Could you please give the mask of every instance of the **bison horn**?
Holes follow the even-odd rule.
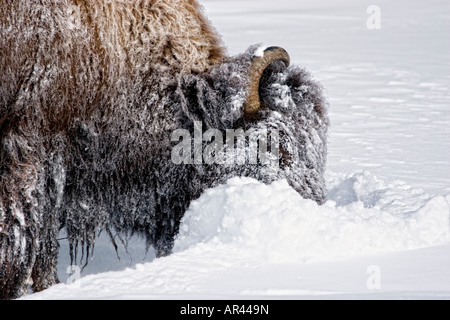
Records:
[[[277,47],[270,47],[266,49],[265,48],[263,56],[255,56],[252,60],[249,70],[250,86],[248,98],[244,104],[244,112],[247,114],[254,114],[259,110],[261,105],[261,101],[259,91],[261,78],[264,72],[272,63],[278,61],[282,61],[285,65],[287,69],[290,63],[290,58],[288,53],[283,48]]]

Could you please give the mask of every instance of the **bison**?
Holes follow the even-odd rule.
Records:
[[[58,248],[58,232],[66,228],[72,261],[84,260],[92,256],[95,240],[101,231],[110,234],[114,246],[114,234],[142,235],[161,257],[170,253],[182,216],[192,200],[198,198],[204,190],[222,183],[232,176],[249,176],[266,183],[285,178],[303,197],[322,203],[326,194],[324,177],[328,120],[327,105],[321,86],[301,67],[289,66],[289,56],[282,48],[272,47],[264,50],[252,45],[245,53],[232,57],[228,56],[220,37],[204,15],[202,8],[195,0],[1,0],[0,8],[0,299],[18,298],[29,289],[40,291],[58,282],[56,271]],[[224,164],[173,162],[174,131],[182,129],[194,134],[199,123],[202,130],[214,129],[222,131],[241,128],[247,132],[277,132],[279,141],[276,162]],[[247,140],[233,151],[245,151],[249,144]],[[207,148],[207,141],[202,141],[199,149]]]

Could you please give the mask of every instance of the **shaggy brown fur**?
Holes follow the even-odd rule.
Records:
[[[199,4],[194,0],[146,0],[132,1],[76,0],[14,1],[5,0],[0,3],[0,19],[2,34],[0,46],[2,58],[0,62],[1,78],[0,125],[5,126],[13,120],[6,121],[7,114],[23,105],[27,105],[32,91],[46,92],[51,87],[51,95],[41,96],[39,103],[46,105],[40,109],[48,114],[43,125],[53,132],[65,128],[75,118],[89,116],[92,107],[98,107],[100,102],[115,99],[130,88],[124,79],[135,79],[134,87],[138,88],[156,69],[167,75],[192,72],[201,73],[224,59],[224,49],[218,36],[205,17]],[[37,82],[41,88],[34,87]],[[45,79],[45,84],[38,80]],[[3,126],[2,135],[6,132]]]
[[[128,104],[140,105],[135,99],[150,86],[165,90],[159,83],[175,74],[201,73],[224,60],[224,50],[219,37],[203,14],[201,6],[194,0],[140,0],[136,1],[114,0],[31,0],[27,1],[1,0],[0,5],[0,138],[2,142],[0,168],[0,234],[10,234],[2,238],[3,254],[0,258],[0,297],[14,297],[23,292],[25,281],[30,278],[33,264],[37,270],[33,278],[35,290],[41,290],[55,281],[53,260],[57,246],[42,247],[45,238],[54,243],[56,230],[48,227],[56,223],[57,215],[46,215],[36,208],[56,205],[43,203],[47,195],[42,193],[48,183],[41,178],[48,169],[42,159],[47,150],[53,150],[66,141],[72,141],[77,129],[76,123],[85,123],[93,117],[108,119],[120,118],[119,108]],[[164,93],[154,98],[160,100]],[[8,254],[7,245],[12,250]]]
[[[325,166],[327,125],[326,104],[320,88],[303,69],[273,70],[264,77],[260,87],[267,108],[258,114],[256,123],[244,118],[242,107],[247,95],[248,72],[256,47],[237,57],[227,58],[219,37],[203,14],[196,0],[0,0],[0,298],[16,298],[26,292],[29,283],[36,292],[57,283],[58,231],[66,228],[72,261],[78,263],[77,253],[81,250],[84,259],[91,257],[96,237],[100,231],[143,234],[159,256],[169,254],[182,217],[188,205],[207,188],[212,187],[235,175],[250,176],[265,182],[286,178],[299,193],[320,203],[325,199],[324,170]],[[267,168],[260,164],[235,166],[177,165],[171,162],[171,132],[182,128],[193,131],[193,121],[202,121],[204,129],[215,128],[222,130],[238,127],[260,131],[270,128],[281,130],[282,160],[279,167]]]

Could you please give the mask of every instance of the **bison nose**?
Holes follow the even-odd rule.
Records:
[[[287,68],[290,64],[290,59],[289,55],[286,50],[280,47],[269,47],[264,50],[263,55],[259,56],[254,56],[251,62],[249,70],[249,93],[246,101],[244,104],[244,112],[248,115],[256,113],[260,109],[261,105],[260,92],[259,94],[260,82],[261,78],[265,70],[273,63],[277,61],[282,61]]]

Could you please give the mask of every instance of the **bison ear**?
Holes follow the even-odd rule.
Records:
[[[244,104],[244,111],[246,115],[250,115],[254,114],[259,110],[261,106],[260,89],[260,81],[264,72],[271,64],[275,62],[280,61],[284,63],[285,68],[289,67],[290,63],[290,58],[288,53],[283,48],[277,47],[270,47],[265,49],[262,55],[255,55],[252,59],[251,64],[249,70],[249,91],[247,99]]]

